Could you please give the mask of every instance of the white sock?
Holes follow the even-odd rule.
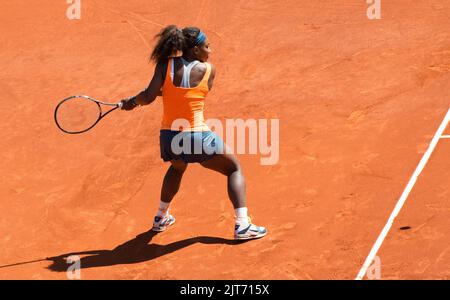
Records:
[[[241,207],[243,208],[239,208],[235,209],[236,221],[236,223],[238,223],[241,225],[248,225],[248,211],[247,207]]]
[[[161,216],[162,217],[166,215],[167,214],[170,203],[162,202],[161,200],[160,204],[157,214],[157,216]]]

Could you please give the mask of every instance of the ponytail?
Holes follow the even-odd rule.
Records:
[[[199,38],[201,34],[201,30],[196,27],[187,27],[181,30],[174,25],[169,25],[161,30],[160,33],[154,37],[159,39],[151,55],[151,59],[158,63],[168,59],[170,57],[175,55],[179,51],[185,51],[199,45]]]
[[[154,37],[159,39],[151,55],[151,59],[158,63],[163,61],[176,54],[177,51],[182,51],[185,47],[186,41],[183,32],[174,25],[169,25],[161,30],[160,33]]]

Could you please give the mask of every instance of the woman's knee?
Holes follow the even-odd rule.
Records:
[[[200,164],[204,167],[218,172],[226,176],[230,176],[236,172],[241,172],[241,168],[239,162],[235,156],[228,154],[221,154],[215,156],[209,160],[206,161]]]
[[[241,170],[241,166],[239,162],[236,157],[232,155],[228,155],[226,162],[224,165],[224,170],[225,175],[229,176],[237,172],[239,173],[243,172]]]
[[[241,173],[242,175],[242,171],[241,166],[239,162],[235,162],[233,168],[232,167],[233,171],[232,173]]]

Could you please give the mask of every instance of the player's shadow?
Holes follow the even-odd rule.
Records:
[[[153,238],[157,233],[152,231],[148,231],[137,236],[133,239],[122,244],[111,250],[97,250],[77,252],[63,254],[55,257],[46,258],[53,263],[46,268],[56,272],[66,272],[69,266],[67,258],[71,256],[80,256],[80,269],[109,266],[121,264],[133,264],[148,261],[157,258],[184,248],[197,243],[208,244],[219,244],[236,245],[245,242],[215,237],[202,236],[190,238],[165,245],[153,244],[149,244]]]

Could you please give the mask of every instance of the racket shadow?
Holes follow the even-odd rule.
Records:
[[[83,256],[80,260],[80,269],[110,266],[122,264],[134,264],[152,260],[174,252],[197,243],[206,244],[215,244],[238,245],[248,241],[238,241],[216,237],[202,236],[190,238],[165,245],[153,244],[149,244],[153,238],[158,233],[151,231],[147,231],[137,236],[133,239],[122,244],[111,250],[97,250],[77,252],[68,253],[53,257],[46,258],[53,263],[46,268],[55,272],[66,272],[69,266],[66,259],[71,256]]]

